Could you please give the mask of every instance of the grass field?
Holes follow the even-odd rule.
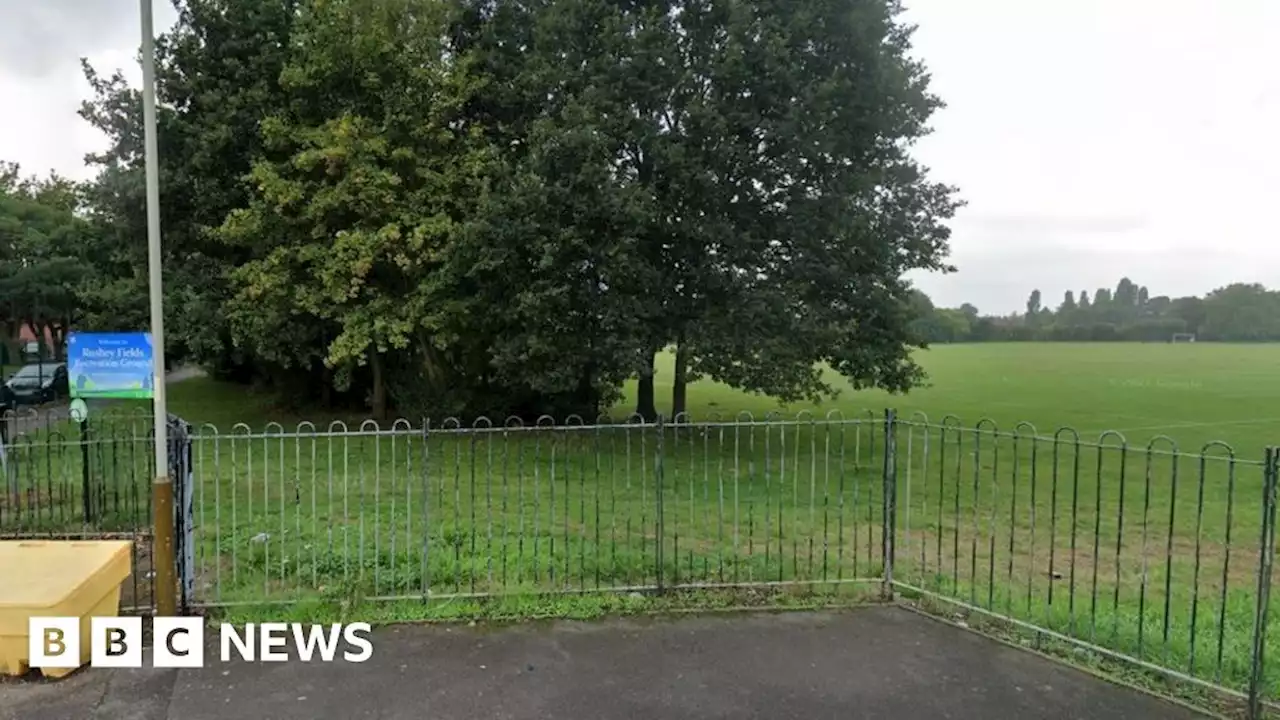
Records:
[[[898,396],[876,391],[851,392],[838,378],[835,386],[845,388],[839,397],[826,403],[782,405],[770,399],[705,381],[695,384],[689,391],[689,413],[697,420],[714,413],[728,417],[745,410],[760,418],[770,411],[793,414],[806,409],[820,415],[835,409],[849,415],[893,406],[903,418],[920,411],[937,420],[952,413],[971,425],[987,417],[1006,430],[1024,420],[1049,433],[1060,426],[1073,426],[1092,439],[1105,430],[1119,430],[1136,446],[1157,435],[1168,435],[1184,449],[1197,448],[1210,441],[1228,441],[1242,456],[1259,457],[1267,444],[1280,443],[1280,345],[1068,343],[938,345],[920,353],[920,361],[930,375],[929,386]],[[209,380],[174,385],[170,393],[171,410],[194,424],[212,423],[227,431],[237,421],[259,428],[274,419],[287,427],[305,419],[322,426],[334,417],[274,413],[266,399],[247,398],[241,388],[223,388]],[[660,407],[669,405],[672,356],[660,356],[656,383]],[[634,382],[613,414],[623,419],[634,407]]]
[[[765,397],[744,394],[716,384],[701,382],[689,391],[690,412],[696,417],[715,411],[728,415],[744,409],[760,415],[771,410],[794,413],[805,408],[821,414],[835,408],[848,414],[894,406],[903,418],[920,411],[936,420],[953,413],[970,425],[989,417],[1006,430],[1025,420],[1050,435],[1056,427],[1072,426],[1094,440],[1104,430],[1121,430],[1132,444],[1143,444],[1156,435],[1168,435],[1186,450],[1214,440],[1230,442],[1240,454],[1258,458],[1267,444],[1280,443],[1280,345],[1092,343],[997,343],[935,346],[918,357],[930,376],[929,386],[898,397],[877,391],[845,392],[836,400],[820,405],[799,404],[784,407]],[[659,399],[669,398],[670,356],[658,368]]]
[[[920,354],[932,384],[904,396],[850,391],[820,406],[789,406],[703,381],[689,390],[691,425],[658,429],[624,424],[631,399],[615,411],[615,426],[471,430],[436,421],[425,437],[415,422],[378,430],[353,418],[289,417],[273,412],[267,399],[203,379],[171,386],[171,410],[202,429],[194,447],[198,600],[214,605],[318,597],[459,597],[509,592],[794,583],[825,587],[883,576],[885,455],[893,458],[895,577],[910,591],[934,593],[1217,684],[1242,690],[1248,675],[1260,553],[1264,448],[1280,436],[1279,347],[1205,344],[1026,344],[941,346]],[[149,449],[136,429],[100,434],[93,466],[112,479],[100,485],[119,507],[145,512]],[[46,505],[74,500],[82,465],[75,443],[66,443],[51,462],[29,451],[27,477],[52,476]],[[669,400],[670,357],[658,368],[659,401]],[[898,412],[893,445],[886,444],[883,409]],[[1268,687],[1280,690],[1280,663],[1272,663]]]

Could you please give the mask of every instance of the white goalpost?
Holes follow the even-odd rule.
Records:
[[[1171,342],[1174,343],[1194,343],[1196,340],[1196,335],[1193,333],[1176,333],[1172,335]]]

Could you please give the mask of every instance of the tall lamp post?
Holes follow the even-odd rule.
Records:
[[[154,524],[153,539],[154,590],[157,616],[172,616],[177,614],[177,593],[174,533],[175,518],[172,481],[169,475],[165,373],[165,354],[161,262],[161,247],[153,21],[151,0],[141,0],[141,20],[144,117],[150,311],[153,359],[154,445],[156,474],[152,487]]]

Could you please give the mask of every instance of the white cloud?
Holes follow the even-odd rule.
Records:
[[[84,166],[84,154],[103,149],[104,138],[76,115],[81,103],[91,94],[79,64],[83,56],[105,75],[119,68],[133,83],[141,80],[136,51],[140,43],[140,4],[135,0],[0,0],[0,83],[0,97],[4,98],[5,113],[0,114],[0,159],[17,162],[29,173],[46,173],[52,169],[79,180],[93,176],[93,169]],[[168,0],[153,0],[154,22],[158,32],[171,27],[176,15]]]

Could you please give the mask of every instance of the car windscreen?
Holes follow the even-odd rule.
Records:
[[[42,379],[52,379],[58,367],[54,365],[29,365],[21,368],[12,376],[12,379],[26,381],[38,381]]]

